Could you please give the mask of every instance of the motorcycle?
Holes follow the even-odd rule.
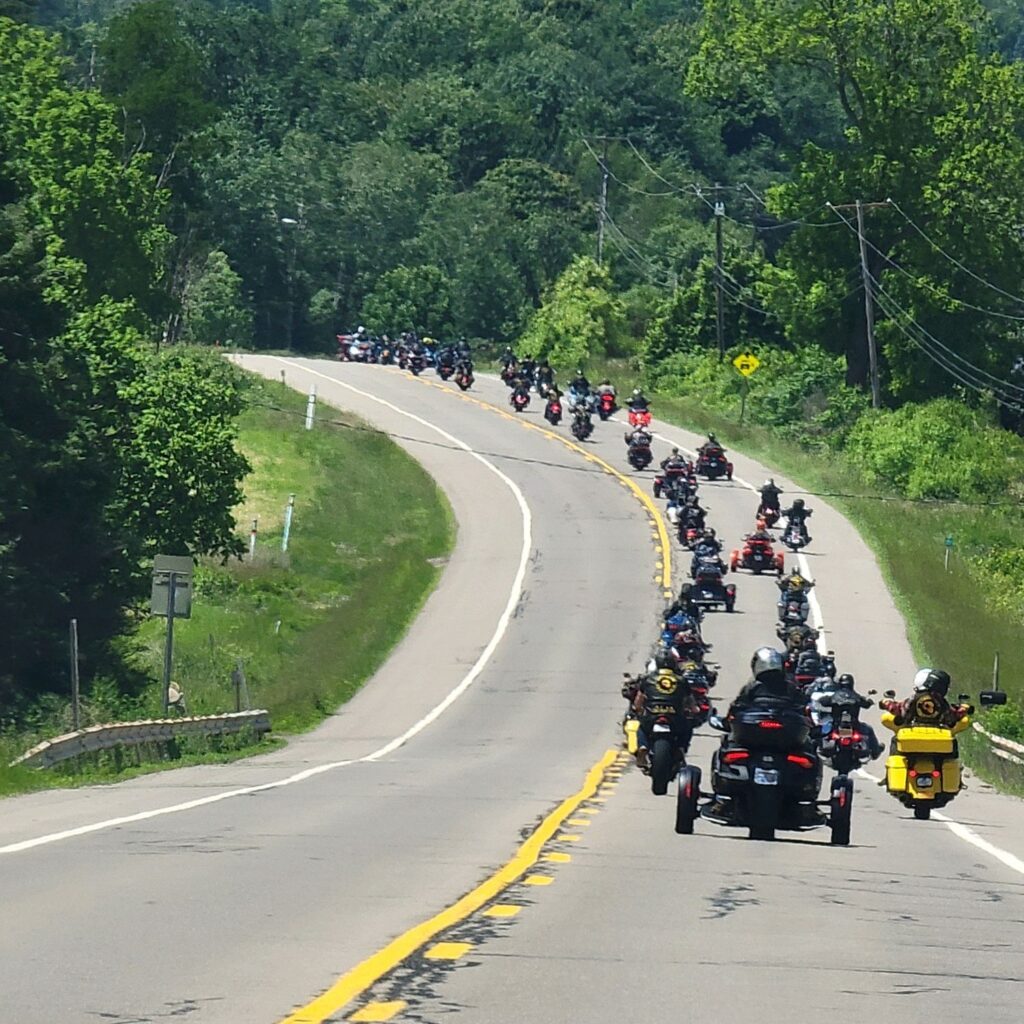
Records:
[[[519,375],[519,368],[514,364],[509,364],[504,366],[500,374],[500,379],[510,388],[514,387]]]
[[[475,379],[471,368],[465,365],[461,365],[456,371],[454,381],[463,393],[473,385]]]
[[[636,409],[630,408],[628,415],[628,421],[630,426],[634,428],[640,427],[649,428],[652,418],[650,411],[646,409]]]
[[[780,578],[784,573],[784,554],[774,552],[770,541],[755,537],[745,539],[742,549],[733,549],[730,559],[730,567],[734,572],[739,568],[747,569],[758,575],[765,571],[775,572]]]
[[[725,584],[723,578],[723,566],[717,558],[700,561],[696,568],[690,596],[692,602],[700,608],[715,608],[721,605],[730,613],[735,610],[736,588],[734,584]]]
[[[560,423],[563,413],[561,402],[556,397],[552,397],[547,400],[544,412],[544,417],[552,426],[556,426]]]
[[[887,792],[912,811],[916,820],[929,820],[932,810],[946,806],[962,789],[962,781],[957,736],[969,727],[974,709],[968,702],[969,695],[959,694],[960,704],[953,709],[957,716],[953,725],[943,724],[937,717],[935,725],[912,724],[897,725],[892,707],[895,697],[895,691],[886,691],[882,708],[881,724],[895,733],[892,751],[886,761],[885,783]],[[935,697],[926,692],[914,696],[924,718],[930,718],[936,711]],[[1007,695],[1001,691],[983,691],[980,695],[981,706],[1005,705]]]
[[[768,508],[762,505],[758,507],[756,517],[763,520],[767,529],[773,528],[780,518],[780,509],[776,508]]]
[[[453,362],[445,360],[438,363],[436,367],[436,373],[444,382],[450,379],[455,372],[456,368]]]
[[[789,628],[805,624],[809,616],[809,603],[806,597],[798,598],[789,597],[784,602],[780,601],[778,607],[780,625],[785,628]]]
[[[582,409],[589,414],[592,411],[589,406],[590,392],[580,392],[570,386],[566,393],[566,404],[570,412],[575,413],[577,409]]]
[[[705,476],[709,480],[714,480],[724,476],[728,480],[732,481],[733,473],[733,464],[726,459],[724,449],[718,448],[699,452],[695,467],[696,474]]]
[[[418,376],[423,370],[425,366],[425,359],[422,354],[414,353],[408,357],[408,367],[414,376]]]
[[[629,444],[627,454],[627,459],[634,470],[641,471],[647,468],[651,463],[653,456],[649,442],[647,443],[639,443]]]
[[[591,416],[588,410],[582,406],[577,406],[573,415],[573,421],[571,427],[571,431],[574,437],[580,441],[585,441],[593,432],[593,424]]]
[[[818,800],[822,781],[821,759],[805,750],[810,728],[806,718],[798,712],[755,709],[743,709],[729,725],[717,716],[709,718],[710,726],[728,734],[712,759],[712,793],[707,803],[694,814],[726,826],[746,828],[750,839],[773,840],[778,829],[801,831],[827,825],[831,827],[831,843],[845,846],[849,841],[852,786],[848,781],[833,786],[828,801]],[[818,809],[828,805],[828,814]]]
[[[616,407],[615,402],[615,394],[606,391],[599,393],[597,401],[597,413],[602,421],[607,421],[610,416],[614,413]]]
[[[510,404],[516,413],[521,413],[530,405],[530,394],[524,389],[516,389],[510,396]]]
[[[807,534],[805,526],[799,521],[788,522],[782,536],[782,542],[794,552],[798,551],[809,543],[809,538]]]

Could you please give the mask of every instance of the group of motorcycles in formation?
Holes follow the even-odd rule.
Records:
[[[420,337],[415,330],[401,332],[395,341],[386,333],[379,336],[372,334],[363,326],[359,326],[355,332],[335,336],[338,348],[337,357],[341,361],[395,365],[417,376],[429,367],[433,367],[442,380],[452,380],[464,392],[475,382],[472,353],[464,337],[457,343],[442,344],[429,337]]]
[[[801,831],[828,826],[832,845],[850,844],[855,771],[885,752],[872,727],[861,719],[861,711],[874,705],[874,689],[861,696],[850,673],[837,673],[834,651],[820,651],[821,634],[809,623],[813,581],[796,569],[785,575],[784,553],[774,551],[772,529],[784,518],[781,540],[794,552],[811,542],[806,523],[812,512],[800,498],[782,510],[779,489],[771,479],[763,485],[754,528],[724,562],[722,546],[697,499],[698,476],[731,478],[731,466],[713,434],[690,463],[675,448],[654,480],[654,494],[667,500],[666,514],[682,544],[692,552],[690,578],[664,613],[660,636],[643,674],[626,674],[622,694],[629,704],[623,723],[627,746],[659,796],[676,781],[676,833],[691,834],[698,817],[723,825],[746,828],[751,839],[773,839],[777,830]],[[902,702],[889,690],[879,702],[882,724],[894,733],[886,763],[886,790],[922,820],[953,799],[963,787],[956,735],[968,727],[974,709],[967,694],[949,701],[950,677],[945,671],[926,668],[916,674],[912,696]],[[782,645],[757,648],[751,660],[751,678],[723,716],[714,709],[709,694],[717,681],[717,666],[706,660],[711,648],[701,632],[705,611],[720,606],[732,612],[736,599],[736,586],[723,582],[727,570],[776,574],[779,589],[777,638]],[[701,792],[702,772],[686,760],[694,731],[704,724],[724,734],[711,760],[711,792]],[[982,705],[1005,704],[1005,693],[987,690],[979,695]],[[834,770],[827,798],[822,800],[823,766]]]
[[[697,818],[747,829],[750,839],[773,839],[777,830],[801,831],[828,826],[832,845],[850,844],[855,771],[885,752],[872,727],[861,720],[861,712],[877,702],[857,692],[852,674],[838,674],[833,650],[820,651],[821,633],[810,624],[812,580],[797,569],[785,574],[785,555],[774,548],[776,537],[794,553],[811,542],[806,523],[813,513],[799,497],[783,510],[780,490],[771,478],[762,486],[753,529],[724,561],[723,548],[698,498],[699,480],[733,480],[733,463],[712,433],[690,461],[674,447],[654,476],[653,493],[666,502],[665,517],[690,556],[689,579],[663,613],[659,638],[642,674],[625,673],[622,695],[629,703],[623,722],[626,745],[658,796],[676,784],[675,831],[691,835]],[[915,675],[912,695],[901,702],[891,690],[878,701],[882,724],[893,733],[885,766],[885,789],[921,820],[950,802],[963,787],[956,735],[968,728],[974,709],[967,694],[949,700],[950,676],[942,670],[923,668]],[[713,646],[703,636],[705,612],[721,607],[732,613],[738,591],[724,579],[729,570],[777,576],[777,646],[758,647],[751,660],[751,677],[723,716],[713,707],[711,692],[718,680],[719,666],[707,658]],[[583,442],[594,432],[593,416],[606,421],[618,410],[616,388],[606,379],[593,388],[580,368],[563,395],[547,362],[518,358],[507,348],[500,361],[511,407],[519,414],[530,406],[532,389],[545,403],[544,418],[555,427],[568,411],[573,436]],[[397,365],[417,375],[429,366],[465,391],[474,381],[472,356],[465,341],[445,346],[405,331],[394,344],[387,336],[373,337],[361,327],[351,335],[338,335],[339,359]],[[638,472],[653,463],[650,401],[636,388],[628,401],[627,461]],[[686,762],[694,731],[704,725],[724,734],[711,760],[711,792],[703,792],[701,768]],[[980,694],[981,705],[1005,704],[1006,693],[991,689]],[[825,764],[834,771],[827,798],[820,798]]]

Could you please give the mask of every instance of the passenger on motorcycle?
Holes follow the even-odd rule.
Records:
[[[793,501],[792,507],[782,511],[781,515],[787,518],[789,524],[797,524],[805,541],[809,542],[810,538],[806,526],[806,520],[812,515],[813,510],[806,507],[803,499],[798,498]]]
[[[779,620],[783,622],[787,604],[792,601],[800,602],[802,612],[805,619],[809,611],[809,603],[808,594],[815,584],[794,568],[789,574],[778,579],[777,585],[781,591],[777,606]]]
[[[640,447],[650,447],[653,439],[652,435],[645,427],[638,427],[631,431],[627,431],[624,436],[625,442],[629,448]]]
[[[782,492],[775,484],[774,479],[770,478],[763,485],[760,490],[761,501],[758,511],[758,515],[767,510],[771,510],[776,512],[780,512],[780,503],[779,499]]]
[[[914,693],[904,701],[886,700],[878,702],[881,708],[892,713],[897,726],[914,725],[951,727],[971,711],[968,705],[952,705],[947,697],[951,682],[948,672],[922,667],[914,677]]]
[[[610,379],[606,378],[596,387],[596,392],[599,396],[603,394],[611,394],[613,399],[617,397],[617,392],[615,386],[611,384]]]

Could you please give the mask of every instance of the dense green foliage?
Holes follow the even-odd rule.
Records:
[[[169,308],[161,282],[170,236],[163,222],[165,199],[148,170],[145,154],[125,152],[116,109],[96,93],[68,86],[56,40],[0,19],[0,651],[0,712],[10,712],[41,691],[66,687],[68,620],[78,618],[85,679],[117,666],[109,645],[148,586],[146,562],[156,552],[228,555],[236,546],[230,512],[246,462],[233,448],[234,418],[243,404],[239,384],[230,368],[206,353],[182,349],[154,353],[152,319]]]

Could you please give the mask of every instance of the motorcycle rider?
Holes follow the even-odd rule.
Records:
[[[858,700],[860,709],[870,708],[875,704],[871,699],[856,692],[854,677],[848,673],[843,673],[835,681],[835,691],[846,691]],[[866,740],[872,759],[877,759],[884,751],[885,747],[878,739],[872,726],[857,719],[857,730],[863,735]]]
[[[780,496],[782,492],[780,488],[776,485],[773,478],[769,478],[762,486],[760,490],[761,501],[758,510],[759,515],[765,511],[769,511],[780,512]]]
[[[719,556],[722,549],[722,544],[717,538],[716,532],[713,528],[709,528],[704,531],[703,536],[696,542],[693,548],[693,557],[691,563],[691,577],[695,578],[701,562],[714,560],[724,572],[725,567]]]
[[[650,447],[653,439],[652,435],[647,428],[640,426],[632,430],[625,433],[624,438],[628,448],[631,449],[637,447]]]
[[[516,406],[516,397],[523,397],[527,400],[525,404],[529,403],[530,394],[528,381],[522,377],[518,377],[515,382],[510,395],[509,401],[511,405]]]
[[[639,720],[640,724],[637,734],[638,749],[635,756],[638,767],[645,768],[649,766],[648,752],[650,740],[644,725],[649,725],[649,715],[645,713],[648,707],[662,705],[672,706],[674,713],[671,717],[674,736],[684,752],[688,749],[692,738],[693,728],[691,717],[686,711],[697,712],[688,684],[676,670],[673,658],[668,653],[660,653],[656,656],[654,669],[631,680],[623,687],[623,695],[631,700],[632,712]]]
[[[455,348],[455,354],[457,359],[461,361],[472,362],[472,356],[471,348],[465,336],[460,336],[459,340]]]
[[[582,397],[589,394],[591,386],[589,381],[584,372],[582,367],[578,367],[575,375],[569,386],[576,394]]]
[[[742,710],[765,707],[775,710],[790,710],[803,711],[806,706],[806,698],[802,690],[788,681],[785,671],[783,654],[776,649],[767,646],[756,649],[751,660],[751,680],[746,683],[732,703],[726,717],[730,719]]]
[[[517,364],[517,358],[510,346],[506,346],[506,347],[500,358],[503,370],[507,370],[509,367]]]
[[[805,543],[809,543],[810,539],[806,525],[806,521],[812,514],[813,510],[805,506],[805,501],[801,498],[796,498],[791,507],[781,512],[782,516],[786,517],[789,525],[795,524],[798,525],[801,535]]]
[[[629,402],[629,409],[633,411],[648,411],[649,407],[649,401],[643,393],[641,389],[637,386],[632,393]]]
[[[709,432],[706,442],[699,447],[697,455],[704,456],[721,453],[723,449],[716,436],[713,432]]]
[[[952,727],[971,710],[968,705],[952,705],[947,698],[952,679],[946,671],[930,668],[921,668],[914,678],[914,693],[903,702],[888,699],[878,702],[881,708],[892,713],[896,726],[911,725],[938,726]]]
[[[678,614],[683,614],[699,623],[703,620],[704,610],[692,601],[692,583],[683,583],[678,596],[665,611],[664,616],[666,620]]]
[[[538,391],[542,394],[554,387],[554,371],[550,366],[547,360],[543,359],[536,368],[535,375],[536,386]]]
[[[797,569],[793,569],[789,574],[776,580],[780,591],[780,597],[777,603],[778,618],[780,622],[784,620],[787,604],[792,601],[799,602],[804,619],[809,613],[809,605],[808,594],[813,586],[813,582],[805,578]]]
[[[617,392],[615,387],[608,378],[604,378],[596,388],[597,395],[610,394],[614,400],[617,396]]]

